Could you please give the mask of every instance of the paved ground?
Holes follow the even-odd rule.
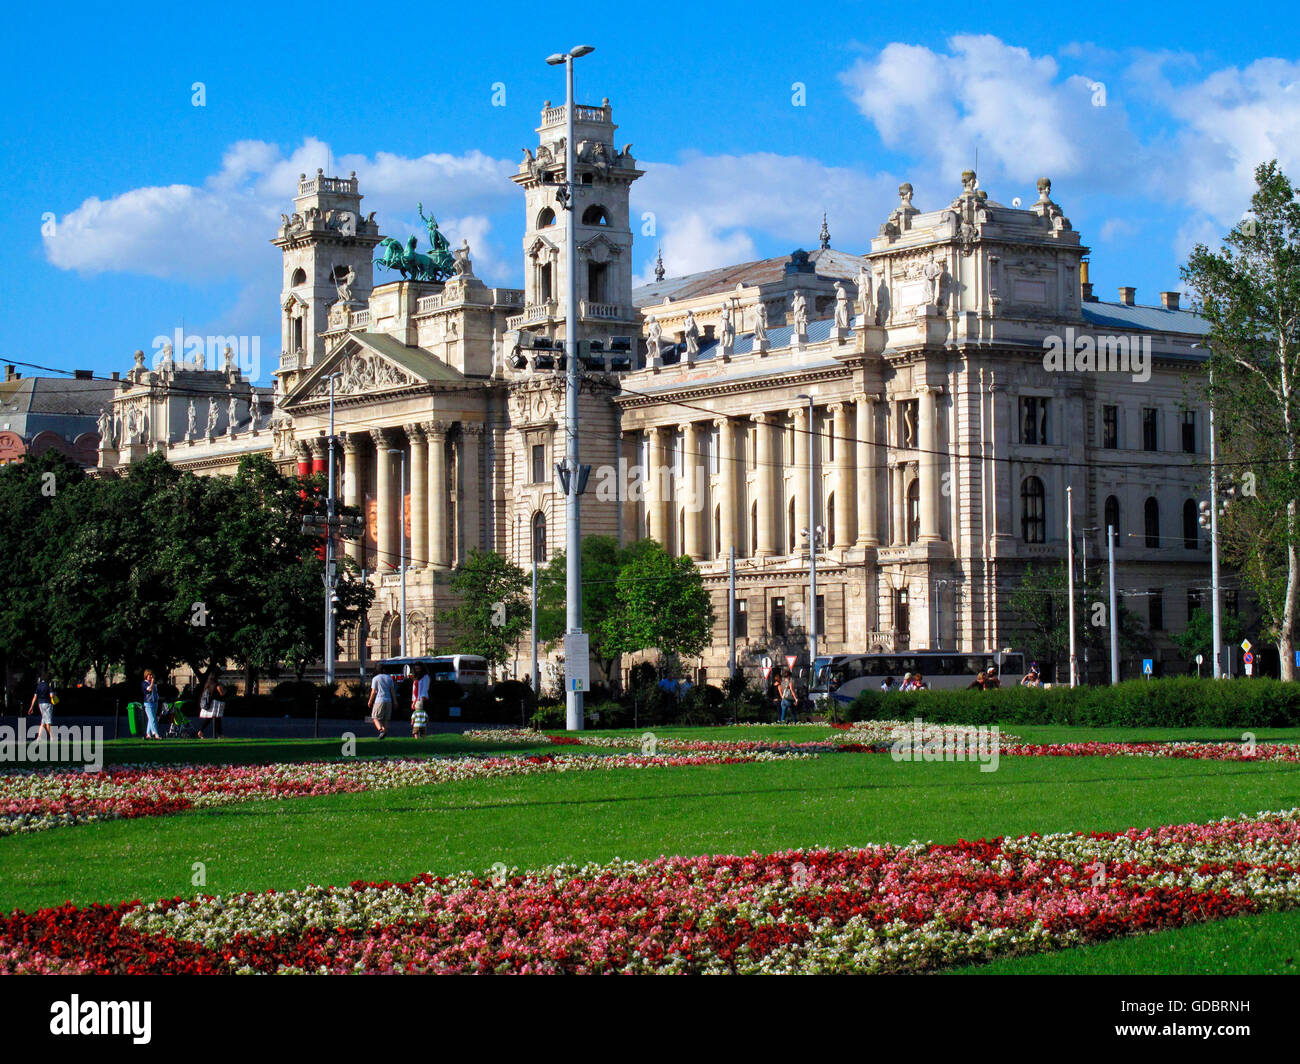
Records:
[[[377,735],[370,719],[320,719],[318,733],[313,719],[226,716],[224,720],[224,734],[229,737],[254,738],[285,738],[340,737],[346,732],[353,732],[359,739]],[[116,728],[112,718],[98,717],[62,716],[55,711],[54,724],[104,727],[106,739],[131,737],[125,712],[118,720]],[[458,733],[468,729],[494,726],[456,722],[429,722],[428,733]],[[395,737],[410,737],[409,720],[389,721],[389,734]],[[35,714],[24,719],[29,732],[39,724],[39,717]],[[0,724],[14,725],[14,717],[0,717]],[[213,731],[209,725],[204,734],[211,735]],[[197,720],[191,717],[191,722],[197,725]]]

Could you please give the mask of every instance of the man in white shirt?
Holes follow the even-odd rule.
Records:
[[[393,677],[385,673],[376,673],[372,680],[368,705],[371,710],[371,718],[379,734],[381,740],[387,735],[387,723],[391,717],[395,689]]]

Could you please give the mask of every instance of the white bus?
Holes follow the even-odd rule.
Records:
[[[1015,686],[1026,672],[1024,652],[1005,650],[973,653],[923,650],[882,653],[845,654],[818,657],[815,663],[813,683],[809,693],[816,703],[831,697],[838,704],[849,704],[864,690],[879,690],[886,679],[892,676],[897,688],[906,673],[920,673],[929,689],[960,689],[969,687],[978,673],[993,668],[1003,686]]]
[[[397,676],[409,676],[415,664],[423,665],[433,681],[449,681],[465,685],[486,685],[489,681],[488,663],[483,656],[464,654],[400,657],[385,659],[376,663],[375,670]]]

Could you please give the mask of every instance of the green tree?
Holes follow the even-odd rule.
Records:
[[[1201,654],[1207,663],[1212,662],[1213,636],[1211,611],[1198,607],[1192,611],[1185,629],[1171,638],[1185,658],[1190,662],[1194,661],[1196,655]],[[1237,643],[1245,634],[1239,618],[1232,614],[1224,612],[1221,616],[1221,638],[1223,645],[1228,646]]]
[[[1018,619],[1017,632],[1022,646],[1031,659],[1039,661],[1048,677],[1051,669],[1059,668],[1060,675],[1068,679],[1070,625],[1066,563],[1036,568],[1031,561],[1006,600],[1007,614]],[[1090,667],[1109,660],[1110,635],[1108,590],[1100,567],[1089,568],[1086,582],[1081,578],[1075,581],[1075,624],[1076,652],[1081,677],[1086,649]],[[1121,604],[1119,641],[1121,657],[1133,657],[1150,644],[1136,616]]]
[[[530,625],[530,597],[531,578],[517,565],[495,552],[474,549],[464,563],[453,572],[448,585],[458,598],[457,604],[441,613],[440,619],[451,624],[455,633],[454,644],[457,652],[480,655],[486,659],[493,672],[504,664],[522,634]]]
[[[1300,591],[1300,390],[1300,208],[1293,186],[1274,160],[1255,169],[1256,187],[1247,216],[1225,237],[1218,252],[1198,243],[1180,274],[1198,297],[1200,313],[1210,326],[1207,393],[1215,409],[1222,459],[1240,476],[1241,492],[1224,519],[1223,551],[1256,592],[1266,630],[1278,646],[1282,679],[1295,679],[1294,646]]]
[[[698,655],[710,642],[714,620],[712,604],[698,569],[688,556],[673,558],[656,541],[646,540],[634,545],[630,559],[621,568],[615,584],[613,605],[603,623],[603,645],[612,653],[628,653],[655,648],[665,657]]]
[[[606,536],[588,536],[582,540],[582,627],[589,635],[591,651],[608,684],[612,681],[619,653],[607,639],[605,623],[616,603],[615,590],[619,574],[631,555],[629,549],[620,549],[616,539]],[[567,627],[567,560],[564,552],[557,552],[549,564],[538,571],[538,638],[543,644],[554,645],[562,639]]]

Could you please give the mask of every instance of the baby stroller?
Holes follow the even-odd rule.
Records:
[[[165,735],[170,738],[195,738],[198,732],[183,711],[183,704],[180,700],[172,703],[163,703],[159,723],[160,728],[166,727]]]

